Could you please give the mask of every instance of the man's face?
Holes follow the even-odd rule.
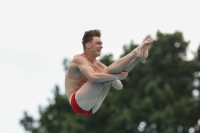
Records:
[[[93,53],[97,56],[100,56],[101,50],[103,47],[102,45],[103,43],[99,37],[93,37],[93,39],[91,43],[91,48],[90,48],[92,52]]]

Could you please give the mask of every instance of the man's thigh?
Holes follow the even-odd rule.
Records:
[[[76,93],[75,100],[76,98],[77,103],[82,109],[86,110],[90,110],[95,104],[98,99],[98,98],[101,93],[103,89],[103,83],[97,82],[91,82],[89,81],[85,83]]]

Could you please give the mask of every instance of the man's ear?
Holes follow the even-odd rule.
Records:
[[[91,44],[89,42],[85,44],[86,48],[90,48]]]

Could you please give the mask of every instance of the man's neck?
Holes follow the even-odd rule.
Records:
[[[85,57],[88,61],[92,63],[92,64],[96,62],[96,57],[95,57],[90,54],[86,52],[83,52],[81,55]]]

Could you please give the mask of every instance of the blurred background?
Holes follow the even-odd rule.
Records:
[[[80,133],[84,132],[91,133],[179,133],[196,133],[200,132],[200,98],[199,94],[200,66],[199,68],[200,54],[199,48],[200,40],[200,23],[199,14],[200,10],[198,0],[188,1],[190,0],[162,0],[164,1],[154,0],[151,1],[145,0],[136,1],[132,0],[121,1],[123,0],[97,1],[87,0],[83,1],[77,0],[72,1],[66,0],[55,1],[39,0],[30,1],[22,0],[8,0],[4,1],[0,1],[0,110],[0,133],[64,133],[68,132],[73,133]],[[112,88],[99,110],[93,116],[87,117],[83,117],[74,113],[70,106],[65,94],[64,81],[65,72],[70,61],[74,55],[83,52],[81,40],[85,31],[92,29],[100,29],[102,33],[103,48],[101,56],[97,59],[108,65],[122,56],[126,54],[143,42],[145,38],[150,37],[155,41],[150,51],[149,57],[137,64],[127,79],[123,81],[124,89],[119,91]]]

